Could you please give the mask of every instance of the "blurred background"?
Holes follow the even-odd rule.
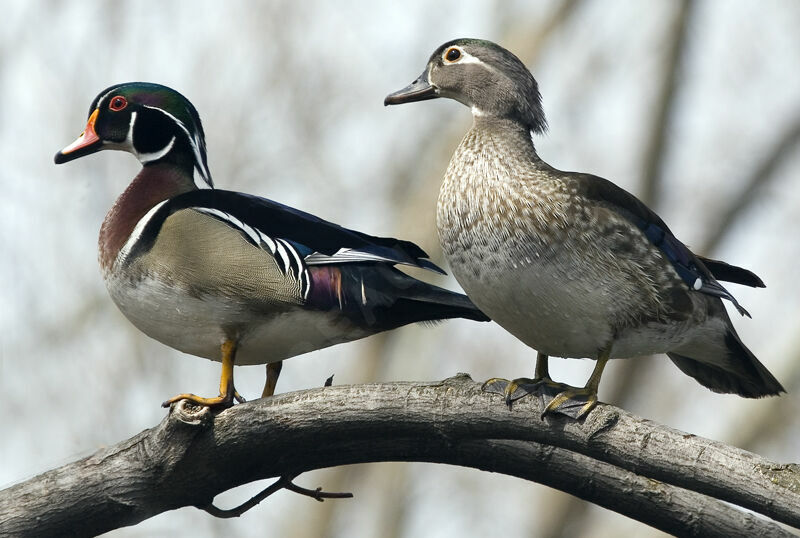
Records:
[[[352,228],[414,240],[444,266],[434,224],[436,196],[448,159],[472,121],[468,110],[452,100],[383,108],[383,96],[414,80],[437,45],[456,37],[483,37],[511,49],[531,68],[540,85],[551,131],[535,141],[540,155],[556,168],[593,172],[640,196],[697,252],[752,269],[768,284],[764,290],[730,286],[753,320],[731,314],[744,341],[787,388],[788,395],[757,401],[711,393],[682,373],[663,356],[609,363],[600,390],[600,399],[670,426],[757,452],[773,460],[798,462],[800,455],[800,319],[798,213],[800,206],[800,4],[791,0],[743,1],[541,1],[267,2],[43,1],[4,1],[0,37],[0,220],[0,325],[3,329],[0,344],[0,485],[4,487],[127,438],[157,423],[166,415],[159,402],[179,392],[215,395],[220,365],[176,352],[144,336],[125,320],[107,296],[96,262],[96,237],[105,213],[140,167],[131,155],[106,152],[56,168],[52,156],[81,133],[92,98],[110,84],[135,80],[158,82],[182,91],[199,109],[207,135],[210,167],[217,186],[272,198]],[[237,520],[218,520],[192,507],[171,512],[109,535],[127,537],[175,534],[201,536],[383,537],[542,536],[658,535],[648,527],[541,485],[478,471],[428,464],[373,464],[331,469],[302,475],[300,485],[355,493],[355,499],[321,503],[282,491]],[[478,379],[532,375],[535,354],[496,325],[453,321],[434,327],[412,327],[288,360],[278,386],[279,393],[319,386],[333,373],[335,384],[408,380],[439,380],[462,371]],[[555,379],[582,386],[594,362],[553,359],[550,368]],[[236,388],[249,399],[259,397],[266,372],[259,366],[236,368]],[[231,508],[265,486],[262,482],[221,495],[216,504]],[[454,279],[423,274],[431,282],[457,289]]]

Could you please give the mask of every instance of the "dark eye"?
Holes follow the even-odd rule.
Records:
[[[124,109],[128,104],[126,99],[122,96],[116,96],[111,99],[109,104],[109,108],[113,111],[119,111]]]
[[[460,59],[462,55],[461,52],[458,48],[452,47],[446,51],[445,56],[446,61],[450,62],[454,62]]]

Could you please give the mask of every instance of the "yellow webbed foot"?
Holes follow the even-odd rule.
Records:
[[[236,347],[236,343],[231,340],[226,340],[221,344],[222,366],[219,396],[210,398],[203,398],[190,393],[179,394],[163,402],[161,407],[167,407],[176,402],[182,400],[186,400],[196,405],[224,409],[233,405],[234,398],[242,404],[245,400],[235,389],[233,381],[233,370]]]
[[[541,416],[543,419],[547,414],[554,413],[564,414],[577,420],[585,416],[598,404],[598,389],[603,370],[610,357],[610,346],[601,351],[589,380],[583,388],[567,387],[554,396],[547,404]]]
[[[163,402],[161,407],[167,407],[176,402],[184,399],[195,405],[224,409],[233,405],[234,395],[235,391],[221,396],[209,398],[200,397],[190,393],[179,394]]]

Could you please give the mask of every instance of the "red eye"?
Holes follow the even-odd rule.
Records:
[[[128,104],[126,99],[122,96],[116,96],[111,99],[109,104],[109,108],[113,111],[119,111],[124,109]]]

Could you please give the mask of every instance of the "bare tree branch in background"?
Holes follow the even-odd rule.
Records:
[[[501,9],[504,2],[501,0],[496,3],[498,4],[497,13],[507,15],[501,22],[501,32],[504,37],[503,41],[505,48],[515,51],[520,51],[520,57],[526,65],[533,65],[537,64],[553,33],[569,21],[584,3],[580,0],[564,0],[557,5],[548,19],[542,22],[536,32],[531,32],[529,20],[520,20],[513,12]]]
[[[608,405],[600,405],[582,423],[561,417],[538,418],[544,406],[537,398],[525,399],[510,412],[498,397],[484,393],[467,375],[461,375],[435,384],[399,383],[330,387],[275,396],[234,407],[214,416],[206,409],[177,404],[159,426],[84,459],[46,473],[0,492],[0,534],[18,536],[63,534],[66,528],[74,535],[95,534],[135,523],[162,512],[184,506],[207,507],[217,494],[239,485],[272,476],[291,477],[310,469],[374,461],[423,461],[467,466],[540,482],[564,490],[674,534],[706,536],[792,536],[779,526],[704,495],[735,503],[790,525],[800,526],[800,468],[795,465],[780,465],[747,452],[661,426]]]
[[[777,138],[775,145],[768,151],[763,159],[753,170],[750,176],[742,182],[745,186],[737,197],[717,220],[714,226],[707,235],[704,243],[696,249],[701,253],[711,253],[725,238],[729,230],[733,227],[735,223],[752,205],[757,200],[760,193],[774,177],[779,166],[792,152],[800,142],[800,116],[791,123],[783,134]]]
[[[665,59],[663,72],[664,76],[659,95],[655,100],[655,114],[651,121],[652,130],[645,148],[642,176],[642,182],[639,198],[650,207],[656,206],[658,191],[663,181],[663,164],[669,144],[667,135],[671,127],[671,119],[674,115],[675,103],[679,78],[682,68],[682,61],[686,54],[689,25],[697,4],[688,0],[682,0],[676,7],[675,19],[670,30],[668,49]]]

